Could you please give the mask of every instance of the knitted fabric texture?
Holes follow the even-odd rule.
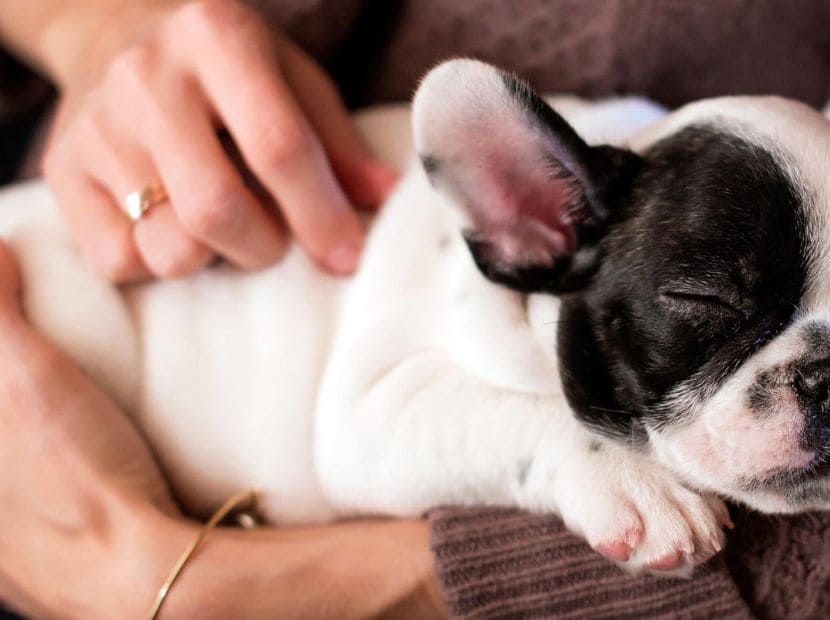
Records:
[[[454,618],[672,619],[695,618],[742,619],[749,618],[788,619],[826,618],[830,612],[830,514],[807,514],[783,518],[732,509],[736,528],[729,536],[726,552],[696,570],[691,580],[630,576],[589,548],[579,537],[569,532],[557,517],[525,514],[517,511],[487,508],[436,509],[430,516],[436,565],[446,604]]]

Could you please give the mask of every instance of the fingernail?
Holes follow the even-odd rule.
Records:
[[[345,275],[350,274],[354,272],[358,264],[362,248],[362,243],[351,242],[342,245],[331,251],[328,256],[327,264],[331,270],[338,274]]]

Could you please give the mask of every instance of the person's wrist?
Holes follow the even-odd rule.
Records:
[[[128,501],[98,495],[90,500],[90,518],[73,526],[61,518],[38,519],[38,523],[2,539],[0,570],[0,597],[6,605],[27,616],[95,619],[100,618],[145,618],[157,593],[178,556],[198,530],[198,526],[160,511],[148,502]]]
[[[280,613],[297,617],[343,618],[388,617],[441,617],[445,614],[428,544],[429,533],[424,522],[390,521],[386,522],[354,522],[321,527],[276,529],[267,527],[250,530],[218,528],[210,532],[185,567],[162,606],[159,618],[198,617],[206,620],[232,617],[267,617]],[[176,520],[160,527],[164,532],[155,542],[162,547],[155,550],[141,574],[148,578],[156,571],[164,573],[158,580],[161,585],[181,552],[198,532],[199,526],[189,530]],[[175,547],[169,566],[165,566],[165,546]],[[153,568],[160,559],[160,568]]]
[[[118,499],[106,508],[99,524],[83,535],[74,535],[55,551],[71,560],[67,571],[48,570],[51,576],[61,574],[60,581],[54,584],[54,596],[50,597],[49,606],[55,615],[63,617],[90,618],[142,618],[146,617],[160,588],[180,554],[199,531],[198,524],[161,511],[151,503],[138,500],[123,501]]]
[[[150,32],[160,13],[185,3],[190,0],[155,0],[151,2],[135,2],[128,0],[91,0],[86,2],[66,3],[62,9],[54,12],[43,24],[32,47],[32,55],[36,64],[51,78],[62,91],[78,88],[95,81],[118,51],[141,39],[145,32]]]

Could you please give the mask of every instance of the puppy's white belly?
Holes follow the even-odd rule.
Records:
[[[143,385],[134,414],[156,449],[179,497],[192,512],[208,513],[235,491],[249,486],[260,490],[266,515],[280,522],[315,522],[332,516],[319,490],[312,459],[313,427],[317,390],[330,347],[342,282],[322,275],[299,250],[294,249],[282,264],[263,272],[241,276],[229,267],[214,268],[188,281],[134,289],[126,293],[141,335]]]

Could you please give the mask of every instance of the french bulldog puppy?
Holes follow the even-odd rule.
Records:
[[[219,266],[185,281],[116,288],[96,276],[80,257],[56,216],[49,193],[40,184],[13,188],[0,201],[0,230],[21,260],[30,321],[70,353],[127,410],[146,435],[185,508],[205,515],[240,488],[258,488],[264,513],[274,523],[311,523],[362,514],[417,515],[437,505],[487,503],[557,513],[599,551],[633,571],[687,572],[720,550],[729,518],[722,496],[771,513],[830,507],[830,174],[830,123],[805,105],[776,98],[725,98],[696,103],[668,115],[641,99],[592,104],[560,99],[559,115],[518,79],[479,62],[457,59],[432,70],[418,90],[413,107],[414,145],[422,166],[413,165],[373,223],[359,272],[348,281],[323,274],[296,248],[281,265],[247,275]],[[408,112],[401,108],[373,112],[361,120],[375,149],[402,166],[409,156]]]

